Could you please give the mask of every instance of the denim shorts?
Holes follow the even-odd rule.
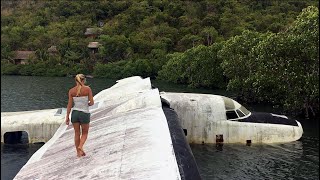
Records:
[[[71,122],[74,123],[86,124],[90,123],[90,113],[86,113],[81,111],[75,110],[73,110],[71,116]]]

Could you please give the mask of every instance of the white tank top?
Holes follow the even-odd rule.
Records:
[[[74,105],[73,110],[76,110],[81,111],[87,113],[89,113],[89,107],[88,102],[89,104],[88,96],[83,96],[79,97],[73,97]]]

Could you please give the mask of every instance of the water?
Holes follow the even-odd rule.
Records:
[[[319,129],[317,120],[309,121],[300,120],[305,130],[303,136],[299,141],[283,144],[261,145],[256,145],[248,146],[240,144],[226,144],[222,147],[218,148],[214,145],[190,145],[198,165],[203,180],[220,179],[319,179]],[[66,107],[67,101],[67,90],[73,86],[74,82],[73,78],[63,77],[34,77],[12,76],[1,76],[1,112],[20,111]],[[13,178],[32,155],[36,151],[43,145],[39,144],[31,144],[7,145],[1,144],[1,180],[9,180]],[[153,81],[153,85],[159,88],[160,91],[181,92],[188,92],[218,94],[233,97],[233,93],[227,93],[223,91],[200,89],[192,89],[182,85],[178,85],[157,81]],[[91,86],[94,94],[115,84],[115,80],[99,79],[87,79],[87,83]],[[261,108],[261,106],[246,106],[250,110],[264,110],[268,112],[272,111],[272,108],[267,106]]]
[[[248,146],[240,144],[225,144],[222,148],[218,148],[214,145],[190,145],[199,168],[200,173],[203,179],[211,180],[212,179],[244,180],[251,179],[257,180],[272,179],[303,179],[314,180],[319,179],[319,135],[311,134],[305,133],[301,140],[285,144],[255,145]],[[308,127],[303,130],[308,131]]]

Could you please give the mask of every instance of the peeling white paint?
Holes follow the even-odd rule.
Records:
[[[49,109],[45,110],[28,111],[16,112],[1,112],[1,142],[4,142],[4,134],[8,132],[24,131],[28,133],[29,143],[42,142],[47,142],[55,133],[59,127],[61,123],[65,121],[65,115],[55,115],[58,109]]]
[[[95,96],[96,107],[91,107],[90,112],[92,113],[88,139],[84,147],[87,155],[80,158],[76,157],[76,153],[73,138],[74,132],[72,126],[67,126],[62,124],[53,138],[35,153],[25,166],[21,169],[14,179],[78,179],[158,179],[168,179],[177,180],[181,179],[173,148],[168,125],[164,114],[162,108],[158,89],[151,89],[150,79],[133,79],[136,83],[131,83],[130,79],[126,79],[125,83],[111,87],[114,91],[106,90]],[[130,88],[133,86],[139,84],[144,87]],[[128,86],[124,85],[128,82]]]
[[[173,148],[167,121],[163,112],[158,89],[151,89],[151,83],[149,78],[143,79],[137,76],[120,80],[113,86],[100,92],[94,97],[95,105],[90,107],[91,119],[89,135],[84,148],[88,156],[77,158],[73,139],[74,132],[72,126],[64,125],[65,109],[58,113],[58,109],[19,112],[1,113],[1,142],[5,132],[20,131],[26,131],[29,135],[29,142],[47,142],[30,159],[24,167],[20,170],[14,179],[128,179],[172,179],[177,180],[181,179]],[[182,127],[187,129],[187,138],[190,143],[216,143],[216,135],[223,135],[224,143],[246,143],[247,139],[254,143],[265,143],[286,142],[298,140],[302,135],[303,131],[300,123],[296,126],[272,124],[240,122],[227,120],[226,115],[225,102],[222,96],[203,94],[181,93],[161,93],[161,97],[168,101],[180,118]],[[232,100],[234,108],[241,108],[240,104]],[[250,116],[249,112],[245,117]],[[285,117],[279,115],[272,116]]]
[[[222,96],[206,94],[182,93],[177,93],[161,92],[161,97],[168,101],[170,105],[177,113],[180,119],[182,127],[187,130],[187,138],[189,143],[201,144],[202,143],[216,143],[216,135],[223,135],[223,143],[246,143],[248,139],[253,143],[275,143],[296,141],[301,138],[303,131],[301,124],[297,121],[298,126],[285,125],[281,124],[254,123],[248,122],[242,122],[227,120],[225,105]],[[233,100],[235,109],[240,108],[240,104]],[[274,116],[282,117],[287,119],[287,117],[283,115],[279,115],[271,114]],[[252,115],[249,113],[246,117]]]

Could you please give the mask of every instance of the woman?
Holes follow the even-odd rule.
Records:
[[[94,102],[91,88],[89,86],[85,86],[85,77],[83,74],[79,74],[75,76],[76,86],[70,89],[68,95],[68,100],[66,120],[66,124],[69,125],[69,120],[70,122],[69,115],[74,101],[74,105],[73,110],[71,116],[71,121],[73,125],[75,133],[74,140],[78,158],[79,157],[84,156],[86,155],[83,149],[83,147],[88,135],[89,125],[90,119],[89,106],[93,106]],[[80,127],[81,129],[82,134],[80,134]]]

